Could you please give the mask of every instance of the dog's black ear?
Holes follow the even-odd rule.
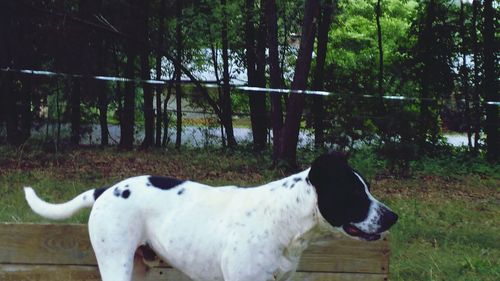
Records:
[[[342,152],[332,151],[319,157],[312,163],[310,172],[309,173],[309,178],[311,182],[314,186],[318,186],[322,185],[327,184],[327,181],[331,181],[331,172],[339,170],[348,167],[348,155]]]
[[[347,162],[347,156],[342,153],[333,152],[321,156],[313,162],[308,176],[311,183],[315,188],[318,198],[318,208],[323,217],[333,226],[340,226],[347,223],[361,221],[365,218],[369,211],[370,201],[365,192],[364,186]]]
[[[346,203],[342,202],[346,192],[344,188],[345,182],[343,175],[350,169],[347,162],[347,157],[345,154],[337,152],[330,152],[319,157],[313,162],[308,176],[311,183],[315,188],[318,196],[318,208],[323,217],[333,226],[340,226],[345,223],[344,213],[343,209]]]

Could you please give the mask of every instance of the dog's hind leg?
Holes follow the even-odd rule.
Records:
[[[89,230],[90,238],[97,260],[101,277],[103,281],[131,281],[134,273],[134,257],[136,250],[142,243],[143,236],[142,223],[138,213],[130,206],[125,206],[124,202],[97,200],[92,211],[89,220]]]

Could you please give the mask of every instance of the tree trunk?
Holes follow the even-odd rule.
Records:
[[[128,150],[133,149],[134,140],[135,114],[135,98],[136,84],[133,80],[125,83],[124,92],[124,99],[120,123],[121,129],[120,148]],[[135,41],[129,38],[125,43],[125,52],[127,56],[127,61],[124,73],[126,78],[135,79],[135,63],[138,51],[137,52],[138,47]],[[126,27],[127,32],[131,34],[137,35],[137,28],[136,11],[137,7],[141,5],[140,1],[136,0],[129,0],[129,11]]]
[[[307,80],[311,64],[314,40],[316,29],[316,20],[319,10],[319,0],[307,0],[305,8],[300,46],[297,60],[295,70],[293,81],[291,86],[292,90],[305,90],[307,86]],[[280,138],[280,150],[278,153],[278,160],[282,161],[294,169],[297,165],[296,158],[296,152],[300,127],[300,123],[304,104],[305,94],[291,94],[288,101],[286,118]]]
[[[383,54],[382,35],[382,31],[380,22],[380,18],[382,13],[381,6],[381,0],[378,0],[376,6],[376,15],[377,35],[378,43],[379,59],[379,63],[378,84],[378,93],[380,97],[382,97],[384,93],[383,84],[384,71],[383,62]]]
[[[21,116],[20,133],[21,142],[28,140],[31,135],[32,119],[33,116],[31,108],[32,106],[32,93],[33,89],[32,76],[24,76],[22,81],[21,98],[21,105],[20,112]]]
[[[459,19],[460,23],[461,50],[462,54],[462,64],[460,73],[462,80],[462,95],[465,101],[464,118],[467,136],[468,142],[469,151],[471,151],[473,147],[472,140],[472,132],[471,121],[470,106],[469,85],[468,68],[466,58],[468,51],[466,43],[466,33],[465,19],[464,4],[463,0],[460,0],[460,15]]]
[[[164,28],[165,6],[165,0],[161,0],[160,3],[158,19],[159,20],[158,27],[158,35],[156,61],[156,79],[161,80],[162,69],[161,65],[162,61],[162,55]],[[156,135],[155,144],[157,147],[161,147],[162,141],[161,135],[162,133],[162,106],[161,102],[162,90],[163,89],[161,85],[156,86]]]
[[[497,80],[497,67],[495,51],[495,26],[494,17],[495,11],[492,5],[493,0],[484,0],[484,28],[483,32],[484,44],[483,48],[484,58],[484,86],[486,106],[486,122],[485,131],[487,135],[486,141],[487,151],[487,157],[489,161],[494,162],[500,161],[500,155],[499,122],[500,124],[499,116],[498,105],[493,103],[499,103]]]
[[[80,140],[81,128],[81,88],[81,84],[79,78],[74,78],[72,81],[72,90],[70,96],[70,103],[71,113],[70,117],[71,129],[71,135],[70,140],[73,145],[78,145]]]
[[[168,130],[169,126],[170,118],[168,111],[168,103],[171,97],[173,85],[174,85],[173,81],[177,76],[177,72],[176,74],[174,70],[173,76],[170,79],[170,81],[167,86],[167,95],[163,103],[163,108],[164,108],[162,117],[163,129],[162,146],[165,148],[169,141],[168,137]]]
[[[100,81],[96,81],[98,93],[99,120],[101,135],[101,146],[105,146],[109,145],[109,132],[107,118],[109,100],[108,102],[107,93],[108,89],[107,88],[105,82]]]
[[[421,39],[419,43],[423,46],[424,50],[423,51],[421,60],[423,64],[423,68],[420,77],[421,91],[421,95],[419,123],[419,130],[418,139],[420,151],[424,151],[427,144],[429,134],[432,134],[431,128],[435,126],[434,114],[431,109],[431,105],[429,100],[431,97],[431,78],[433,70],[432,60],[433,62],[432,51],[434,38],[433,30],[433,26],[435,18],[435,6],[436,4],[434,0],[430,0],[427,6],[427,11],[423,28],[421,32]]]
[[[5,110],[6,126],[7,142],[12,145],[17,145],[21,144],[19,128],[18,123],[19,123],[19,119],[17,103],[18,103],[17,98],[19,93],[16,90],[14,85],[15,75],[11,73],[7,73],[4,77],[4,83],[3,87],[5,99],[5,104],[4,108]]]
[[[237,143],[235,139],[232,121],[232,108],[230,94],[230,84],[229,69],[229,53],[228,38],[227,13],[226,0],[221,0],[221,5],[223,10],[222,17],[222,28],[221,32],[222,46],[223,72],[223,88],[220,107],[222,112],[222,122],[226,131],[227,141],[229,148],[235,148]]]
[[[99,121],[100,125],[101,135],[101,146],[107,146],[109,143],[109,132],[107,118],[109,101],[108,96],[108,90],[106,82],[102,81],[94,81],[98,94]],[[99,70],[104,70],[107,63],[106,44],[105,39],[101,37],[98,48],[97,53],[97,60],[96,64]]]
[[[145,45],[141,46],[140,58],[141,60],[141,76],[142,80],[151,80],[150,74],[149,51],[149,32],[148,21],[149,9],[150,1],[144,1],[142,4],[142,12],[140,16],[140,33],[142,37],[142,41]],[[154,141],[154,123],[155,121],[154,117],[153,98],[152,88],[149,83],[143,82],[142,85],[143,91],[144,107],[145,137],[142,143],[142,148],[146,148],[152,146]]]
[[[70,112],[71,134],[70,140],[73,145],[78,145],[81,138],[81,121],[82,115],[81,102],[84,89],[88,88],[86,81],[82,83],[82,78],[73,78],[73,83],[70,95]],[[91,34],[87,29],[77,34],[73,32],[70,36],[70,40],[74,40],[74,55],[70,55],[69,60],[70,62],[68,71],[71,72],[86,75],[90,72],[89,65],[85,60],[90,52],[89,46]],[[81,19],[87,20],[92,13],[93,3],[90,1],[80,0],[78,3],[78,14]]]
[[[270,84],[271,88],[278,89],[282,89],[281,70],[279,63],[278,36],[278,28],[277,24],[278,20],[277,15],[276,0],[266,0],[265,10],[267,27],[267,35],[269,52]],[[278,160],[281,142],[280,141],[280,137],[283,127],[283,119],[282,98],[280,94],[272,93],[271,96],[271,122],[273,134],[273,159],[276,165]]]
[[[382,15],[381,0],[378,0],[375,8],[376,20],[377,32],[378,50],[379,58],[378,65],[379,63],[378,80],[378,101],[376,111],[378,112],[375,114],[381,116],[381,121],[377,122],[380,132],[382,142],[387,142],[387,134],[385,133],[387,130],[387,126],[384,118],[387,114],[387,110],[385,106],[383,97],[384,95],[384,55],[383,46],[382,29],[380,19]]]
[[[257,52],[255,36],[255,0],[245,0],[245,33],[246,59],[248,83],[249,86],[258,86],[257,59]],[[265,97],[264,93],[256,92],[249,92],[249,101],[251,122],[253,139],[253,147],[254,151],[261,151],[265,149],[266,143],[266,136],[267,132],[265,108]]]
[[[121,129],[120,148],[130,150],[133,148],[134,138],[134,124],[135,120],[134,116],[135,110],[135,94],[136,86],[134,81],[125,82],[123,105],[120,123]],[[135,71],[136,47],[131,45],[136,44],[132,42],[127,42],[128,45],[127,50],[127,62],[125,68],[125,76],[130,79],[134,79],[135,75]]]
[[[266,0],[260,0],[260,6],[261,8],[259,14],[260,19],[259,22],[256,46],[256,87],[267,88],[266,69],[266,57],[267,35],[266,13],[264,8]],[[258,95],[253,95],[257,101],[255,102],[260,105],[255,111],[256,115],[259,115],[262,120],[262,126],[264,126],[266,130],[266,136],[271,125],[270,124],[269,115],[266,103],[267,97],[266,92],[264,91],[257,94]],[[267,135],[265,143],[267,144],[271,140],[267,140]]]
[[[176,123],[176,141],[175,145],[176,149],[180,149],[181,144],[182,128],[182,106],[181,93],[182,89],[181,86],[181,77],[182,73],[179,64],[175,64],[176,82],[176,114],[177,118]],[[183,50],[182,43],[182,0],[176,0],[176,21],[177,19],[176,28],[176,41],[177,55],[177,59],[179,63],[182,61],[182,54]]]
[[[471,34],[471,38],[473,51],[474,67],[474,89],[472,95],[473,104],[472,125],[474,133],[474,152],[478,153],[479,148],[479,144],[481,124],[481,120],[482,112],[480,102],[480,87],[481,89],[480,80],[480,48],[477,36],[477,18],[479,11],[481,5],[479,0],[474,0],[472,6],[473,4],[473,12]]]
[[[0,115],[4,119],[0,121],[5,121],[7,142],[13,145],[20,145],[19,137],[20,133],[18,129],[18,124],[17,101],[18,94],[15,90],[14,85],[15,77],[14,73],[8,72],[1,72],[0,89],[1,93],[0,108]],[[19,11],[16,11],[15,5],[10,2],[4,1],[0,10],[0,37],[1,41],[0,46],[0,59],[1,67],[8,67],[15,68],[14,64],[14,52],[17,50],[11,45],[15,38],[15,33],[11,32],[16,29],[12,27],[16,26],[13,21]]]
[[[316,68],[314,74],[313,85],[313,89],[318,90],[324,90],[324,68],[327,50],[328,34],[330,27],[333,9],[333,0],[327,0],[322,4],[319,23],[318,26]],[[324,143],[324,96],[317,95],[313,97],[313,109],[315,144],[316,147],[323,147]]]
[[[213,66],[214,70],[215,80],[218,85],[220,85],[219,69],[218,60],[218,54],[216,49],[215,42],[212,42],[210,45],[212,57]],[[222,147],[226,147],[226,140],[224,132],[224,126],[222,125],[222,121],[221,122],[221,139]],[[218,94],[219,100],[223,100],[223,91],[221,87],[217,87]],[[223,121],[223,119],[224,118],[220,117],[218,118]]]

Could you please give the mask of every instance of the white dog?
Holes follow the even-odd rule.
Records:
[[[361,175],[348,166],[346,159],[338,154],[333,153],[324,155],[315,160],[310,168],[292,176],[257,187],[245,188],[233,186],[213,187],[191,181],[183,181],[165,177],[141,176],[126,179],[108,188],[94,189],[84,192],[68,202],[60,204],[51,204],[41,200],[30,187],[25,188],[26,199],[33,210],[41,216],[52,219],[66,219],[84,207],[92,207],[89,222],[89,232],[92,245],[96,255],[101,276],[103,281],[131,281],[134,264],[134,254],[139,246],[148,245],[164,260],[194,280],[256,281],[277,280],[290,280],[298,264],[301,253],[311,241],[318,239],[320,231],[336,229],[352,237],[365,240],[376,240],[397,221],[397,215],[371,195],[368,184]]]

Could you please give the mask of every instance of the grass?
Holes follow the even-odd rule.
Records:
[[[391,257],[390,280],[500,280],[500,229],[498,221],[500,214],[500,169],[498,165],[491,165],[481,159],[469,159],[465,153],[454,152],[412,163],[412,177],[405,179],[392,178],[387,171],[385,161],[378,159],[369,149],[352,154],[350,163],[371,180],[373,193],[400,214],[400,219],[391,232]],[[191,149],[183,151],[167,150],[120,152],[113,148],[103,149],[93,148],[67,149],[55,154],[38,147],[29,146],[19,149],[0,146],[0,221],[33,222],[43,221],[30,211],[23,198],[22,186],[32,185],[41,196],[51,201],[64,201],[88,188],[106,186],[126,177],[141,174],[168,175],[186,179],[191,179],[215,185],[233,184],[250,186],[264,183],[283,176],[282,172],[271,169],[271,160],[268,152],[258,156],[246,151],[228,152],[216,149]],[[301,151],[299,157],[304,166],[314,157],[314,153]],[[70,222],[86,222],[88,210],[71,219]]]

